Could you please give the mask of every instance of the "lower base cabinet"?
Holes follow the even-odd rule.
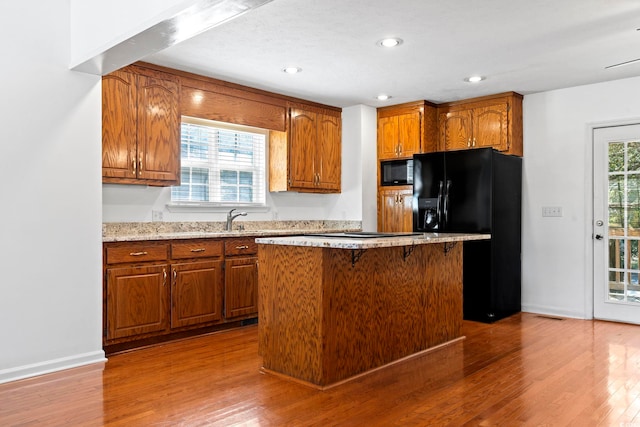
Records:
[[[232,319],[244,317],[256,316],[258,312],[258,274],[257,245],[254,238],[232,238],[225,241],[225,319]]]
[[[190,262],[171,265],[172,278],[171,295],[171,328],[175,328],[218,321],[222,319],[222,287],[218,285],[222,283],[223,275],[222,269],[223,261],[207,261],[205,262]]]
[[[225,318],[230,319],[253,314],[257,314],[258,296],[257,276],[258,272],[258,266],[257,257],[233,259],[225,261]]]
[[[106,336],[107,340],[167,331],[169,327],[167,312],[168,308],[167,276],[168,264],[146,266],[111,268],[107,270],[106,279]]]
[[[400,186],[396,187],[380,187],[379,191],[378,208],[378,231],[383,232],[409,232],[413,231],[413,218],[412,203],[413,191],[412,186]]]
[[[209,332],[218,325],[257,317],[257,246],[252,238],[231,238],[227,239],[194,239],[171,241],[133,242],[110,242],[104,244],[104,331],[103,342],[104,346],[134,348],[136,340],[141,346],[150,340],[157,342],[187,333]]]

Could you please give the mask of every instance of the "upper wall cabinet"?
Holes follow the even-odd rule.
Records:
[[[492,147],[499,151],[515,155],[522,156],[522,96],[513,92],[447,104],[438,107],[439,151],[446,151],[473,148]]]
[[[102,78],[102,163],[103,183],[142,184],[164,186],[180,184],[180,83],[176,76],[135,66],[130,66],[107,75]]]
[[[416,153],[437,151],[437,135],[436,112],[435,106],[425,101],[415,102],[377,109],[378,121],[377,143],[378,151],[378,159],[383,160],[399,158],[410,158]]]
[[[271,132],[269,144],[270,166],[270,191],[290,191],[328,193],[339,193],[341,189],[341,117],[340,110],[333,110],[296,105],[289,109],[287,132]]]

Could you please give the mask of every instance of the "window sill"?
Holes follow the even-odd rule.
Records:
[[[266,205],[252,205],[234,204],[224,205],[213,203],[186,202],[184,203],[172,203],[166,205],[168,211],[181,213],[196,212],[227,212],[231,209],[236,209],[249,212],[268,212],[272,209]]]

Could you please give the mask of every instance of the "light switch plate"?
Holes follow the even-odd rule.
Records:
[[[562,207],[552,207],[546,206],[548,207],[542,207],[542,216],[545,217],[561,217],[563,216],[562,211]]]

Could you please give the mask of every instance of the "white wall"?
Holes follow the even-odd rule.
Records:
[[[376,202],[375,195],[376,118],[375,109],[365,106],[355,106],[344,109],[342,115],[342,192],[338,194],[309,194],[293,192],[267,193],[267,209],[246,209],[250,214],[242,220],[251,221],[290,220],[349,220],[360,221],[366,216],[369,223],[374,222],[371,231],[375,229]],[[132,185],[103,185],[103,222],[146,222],[151,221],[153,210],[162,212],[163,220],[169,222],[196,221],[225,221],[227,208],[215,211],[177,212],[165,208],[170,201],[170,188],[160,188]],[[369,197],[363,196],[363,181],[365,182]],[[363,216],[363,205],[367,210]]]
[[[0,2],[0,49],[4,58],[0,83],[0,116],[3,124],[0,128],[0,198],[3,206],[0,217],[0,382],[67,367],[104,360],[101,342],[101,176],[101,97],[99,77],[69,71],[69,0],[43,0],[35,2]]]
[[[591,140],[589,129],[592,124],[630,119],[640,119],[640,77],[529,95],[524,97],[523,234],[523,310],[527,311],[583,318],[592,318],[592,294],[591,223],[592,219],[591,196]],[[560,206],[563,210],[562,218],[542,218],[541,213],[542,206]]]
[[[107,2],[100,0],[70,0],[71,6],[71,44],[70,63],[72,67],[98,55],[117,44],[176,14],[198,1],[195,0],[139,0],[135,1],[123,0],[111,0]]]

